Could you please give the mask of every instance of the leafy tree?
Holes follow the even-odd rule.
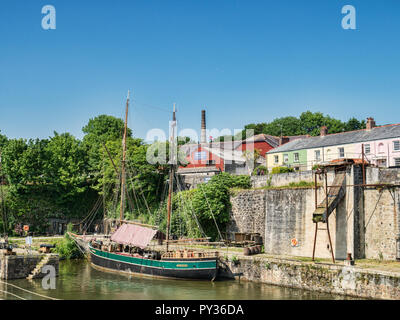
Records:
[[[350,118],[345,124],[345,131],[350,131],[364,129],[366,128],[366,125],[365,120],[360,121],[353,117],[354,118]]]
[[[327,125],[329,133],[337,133],[347,131],[357,130],[365,128],[365,120],[360,121],[354,118],[349,119],[346,123],[319,112],[315,112],[307,111],[302,113],[298,118],[290,116],[275,119],[269,123],[264,122],[248,124],[242,132],[242,139],[245,139],[245,130],[250,129],[254,130],[254,135],[262,133],[274,136],[284,136],[305,135],[318,136],[320,133],[320,128]],[[219,137],[218,140],[223,140],[225,137]]]
[[[0,134],[0,153],[1,151],[4,147],[5,147],[8,142],[8,138],[4,135]]]
[[[295,135],[301,135],[303,131],[302,129],[301,122],[302,121],[297,118],[288,116],[290,117],[284,117],[273,120],[272,122],[265,125],[263,134],[264,133],[275,136],[279,136],[284,135],[282,136]]]
[[[304,134],[308,134],[313,136],[317,136],[320,132],[320,128],[325,125],[328,125],[327,120],[321,112],[311,113],[313,112],[308,111],[307,112],[303,112],[300,116],[300,120],[302,125],[302,130]],[[328,129],[329,131],[329,126]]]
[[[111,140],[115,140],[122,139],[124,131],[124,120],[111,116],[107,115],[101,115],[89,120],[88,124],[81,129],[85,134],[83,142],[90,145],[98,145],[104,143]],[[127,127],[127,136],[130,137],[132,136],[132,130]]]
[[[22,139],[10,140],[3,152],[3,168],[9,182],[9,205],[12,211],[12,223],[22,222],[32,224],[31,230],[38,232],[45,230],[48,217],[62,216],[66,217],[79,216],[93,205],[93,195],[88,187],[89,182],[87,178],[87,156],[81,142],[67,133],[60,135],[56,133],[53,138],[41,140],[37,139],[26,141]]]
[[[67,199],[74,198],[76,195],[85,191],[88,185],[88,177],[87,173],[88,165],[88,157],[81,142],[68,133],[61,134],[55,133],[54,137],[50,139],[46,149],[49,155],[48,161],[45,168],[47,183],[60,195],[61,199]]]
[[[178,136],[180,137],[177,137],[177,142],[178,146],[188,144],[190,143],[191,144],[195,143],[191,138],[186,136],[182,137]]]
[[[241,176],[234,176],[227,173],[221,173],[214,176],[207,184],[200,184],[198,188],[177,193],[173,199],[173,215],[171,221],[171,229],[172,233],[179,234],[184,231],[190,236],[199,236],[197,224],[193,216],[194,213],[206,235],[216,239],[218,238],[218,231],[214,222],[216,222],[220,231],[224,231],[227,223],[229,222],[230,198],[230,188],[251,188],[250,177],[245,175]],[[165,221],[161,225],[164,229],[166,224]]]
[[[108,115],[101,115],[89,120],[88,124],[81,129],[85,135],[83,139],[83,143],[87,150],[89,157],[89,173],[95,180],[100,178],[102,167],[101,169],[104,150],[104,145],[109,141],[115,141],[117,140],[122,141],[124,130],[124,120]],[[132,130],[127,127],[127,136],[129,139],[132,135]]]
[[[161,199],[162,188],[168,173],[168,166],[164,163],[149,163],[147,157],[147,152],[150,146],[146,144],[145,145],[141,139],[127,138],[127,155],[125,164],[126,170],[126,178],[127,196],[125,205],[128,212],[125,214],[129,217],[136,218],[144,213],[148,214],[148,210],[157,207]],[[101,195],[104,191],[111,190],[120,193],[120,177],[122,162],[122,143],[119,139],[112,141],[108,141],[106,145],[110,153],[112,160],[106,154],[103,159],[103,163],[102,176],[94,183],[94,187]],[[116,195],[104,194],[108,200],[107,204],[109,212],[114,212],[120,208],[115,208],[116,201],[115,200]],[[164,148],[163,150],[169,150]]]
[[[273,168],[272,169],[271,174],[276,174],[285,173],[294,172],[294,169],[293,168],[285,167],[275,167]]]

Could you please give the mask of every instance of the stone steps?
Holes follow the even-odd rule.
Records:
[[[40,273],[43,266],[48,263],[50,259],[50,255],[46,255],[36,266],[29,276],[27,278],[28,280],[32,280],[35,277]]]

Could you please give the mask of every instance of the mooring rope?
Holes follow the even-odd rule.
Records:
[[[22,300],[28,300],[24,298],[12,293],[8,292],[9,291],[0,290],[0,292],[2,292],[6,294],[14,296]]]
[[[55,300],[61,300],[56,298],[55,298],[39,294],[17,286],[0,280],[0,283],[4,283],[5,284],[16,288],[32,294],[43,297],[48,299]]]

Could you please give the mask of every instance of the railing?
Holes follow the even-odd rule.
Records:
[[[219,252],[214,251],[212,252],[201,251],[183,250],[177,250],[175,251],[163,253],[161,257],[163,259],[184,259],[203,258],[215,258],[219,257]]]

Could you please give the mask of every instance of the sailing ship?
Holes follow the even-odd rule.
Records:
[[[182,279],[214,280],[217,276],[218,264],[218,252],[199,251],[186,249],[182,250],[170,250],[170,233],[173,183],[175,167],[175,149],[172,149],[172,158],[170,162],[167,213],[166,248],[162,244],[162,237],[156,249],[148,246],[155,236],[160,234],[156,228],[151,226],[124,220],[126,180],[125,173],[127,127],[129,103],[129,91],[128,93],[125,114],[125,123],[122,144],[122,155],[120,209],[120,217],[117,230],[111,236],[109,240],[103,241],[92,239],[87,246],[90,256],[91,265],[104,271],[110,271],[132,275],[137,274],[145,276]],[[176,109],[174,104],[172,127],[171,144],[175,146]]]

